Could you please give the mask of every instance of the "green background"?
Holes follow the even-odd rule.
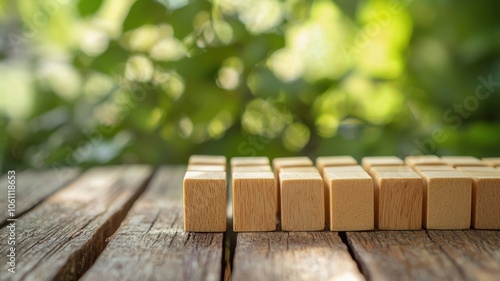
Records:
[[[358,158],[370,155],[396,155],[402,157],[413,154],[500,156],[500,38],[499,1],[448,1],[444,0],[386,1],[217,0],[209,1],[170,0],[110,0],[94,1],[44,0],[0,0],[0,134],[0,170],[49,167],[136,163],[185,163],[191,154],[222,154],[228,157],[262,155],[271,157],[299,155],[352,155]]]

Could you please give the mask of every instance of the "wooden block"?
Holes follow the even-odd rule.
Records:
[[[397,157],[393,156],[375,156],[373,157],[364,157],[362,160],[362,164],[363,168],[367,171],[369,171],[372,166],[403,166],[405,162],[401,159]]]
[[[368,172],[371,176],[373,176],[377,173],[382,172],[392,172],[396,173],[401,172],[411,172],[415,171],[411,168],[407,166],[372,166]]]
[[[454,167],[446,165],[415,165],[413,168],[414,170],[418,172],[429,171],[456,171],[456,169]]]
[[[326,180],[326,173],[331,173],[352,172],[365,172],[363,168],[359,165],[352,165],[350,166],[337,166],[325,167],[320,173],[324,180],[325,203],[325,222],[327,226],[330,221],[330,210],[329,189],[328,184]]]
[[[405,164],[412,167],[416,165],[446,165],[446,163],[437,156],[435,155],[421,155],[417,156],[409,156],[405,158]]]
[[[475,157],[469,156],[442,156],[441,158],[445,163],[454,167],[461,166],[485,166],[486,164],[482,162],[482,161]]]
[[[467,174],[472,177],[473,182],[472,189],[472,227],[478,229],[500,229],[500,175],[495,173],[473,172],[468,172]]]
[[[279,173],[281,169],[281,168],[288,167],[308,167],[313,166],[313,163],[310,158],[306,157],[284,157],[280,158],[277,158],[273,159],[272,164],[273,162],[273,170],[275,175],[276,187],[276,191],[277,197],[276,195],[277,203],[277,214],[279,214],[280,210],[280,196],[279,177]]]
[[[226,158],[225,156],[205,155],[191,155],[188,162],[189,165],[193,164],[200,165],[226,165]]]
[[[205,165],[191,164],[187,166],[187,171],[202,171],[211,172],[209,171],[218,172],[225,172],[226,170],[226,169],[225,165]]]
[[[489,166],[457,166],[457,168],[456,169],[461,171],[468,172],[475,172],[498,173],[498,171],[496,168]]]
[[[324,156],[322,157],[317,157],[316,160],[316,166],[321,172],[325,167],[338,166],[345,166],[358,165],[357,160],[351,156]]]
[[[491,157],[487,158],[482,158],[482,162],[486,164],[487,165],[496,167],[500,167],[500,157]]]
[[[471,222],[472,179],[464,173],[459,171],[426,171],[420,173],[425,181],[423,203],[423,225],[428,229],[469,229]]]
[[[323,170],[326,175],[326,173],[345,172],[365,172],[365,171],[362,166],[358,165],[354,165],[356,166],[343,166],[329,167],[325,167]]]
[[[319,173],[318,169],[316,167],[310,166],[312,167],[285,167],[280,169],[280,173],[287,172],[294,172],[307,173],[305,172],[314,173]]]
[[[329,220],[327,224],[330,230],[335,231],[349,231],[374,230],[374,188],[372,179],[365,171],[345,172],[329,172],[325,170],[325,181],[327,184],[327,194],[329,203],[328,216]]]
[[[280,177],[281,211],[281,228],[285,231],[315,231],[324,230],[325,226],[324,199],[323,180],[318,172],[280,172],[279,179]]]
[[[224,232],[226,229],[226,172],[215,172],[187,171],[183,180],[184,202],[184,230],[192,232]]]
[[[268,165],[261,165],[257,166],[236,166],[232,168],[232,172],[272,172],[272,170],[270,166]]]
[[[284,167],[304,167],[313,166],[313,163],[310,158],[306,157],[283,157],[281,158],[277,158],[273,159],[272,164],[273,162],[273,169],[275,173],[279,173],[280,169]]]
[[[235,172],[232,177],[233,211],[233,228],[235,232],[254,231],[272,231],[276,230],[276,210],[277,206],[276,191],[276,185],[273,173],[269,172],[248,172],[250,173]]]
[[[268,157],[263,156],[261,157],[235,157],[231,158],[230,162],[232,167],[241,166],[269,166],[270,162]]]
[[[375,188],[375,224],[379,230],[416,230],[421,229],[422,221],[422,210],[423,182],[422,178],[415,172],[381,172],[376,174],[374,178]]]

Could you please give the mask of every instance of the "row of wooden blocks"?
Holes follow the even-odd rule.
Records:
[[[500,229],[500,158],[478,158],[467,156],[455,156],[441,157],[430,155],[426,156],[408,156],[405,160],[392,156],[363,158],[361,166],[352,156],[338,156],[318,157],[315,164],[307,157],[273,158],[272,169],[268,157],[236,157],[231,159],[232,185],[231,193],[233,228],[235,232],[258,231],[273,231],[277,229],[277,220],[283,231],[320,231],[326,228],[333,231],[396,230],[418,230],[423,226],[428,229]],[[192,155],[190,159],[184,181],[184,230],[194,232],[225,232],[227,223],[226,158],[221,156]]]

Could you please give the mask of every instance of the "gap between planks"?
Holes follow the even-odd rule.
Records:
[[[106,245],[105,238],[111,236],[119,226],[128,211],[135,201],[145,189],[153,171],[150,167],[144,166],[126,166],[95,168],[89,170],[64,188],[50,196],[43,202],[20,218],[17,223],[17,251],[16,256],[20,257],[16,265],[16,275],[7,274],[0,276],[0,280],[76,280],[93,264]],[[0,232],[2,239],[6,238],[7,231],[4,227]],[[0,262],[5,264],[6,256],[0,256]],[[7,252],[4,245],[0,245],[0,252]]]

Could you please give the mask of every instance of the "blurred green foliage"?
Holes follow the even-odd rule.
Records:
[[[0,169],[131,163],[185,163],[190,154],[263,155],[271,157],[294,155],[311,156],[345,154],[360,158],[367,155],[456,154],[483,156],[500,155],[500,26],[498,1],[461,1],[310,0],[218,0],[206,1],[184,0],[41,0],[0,0],[0,151]]]

